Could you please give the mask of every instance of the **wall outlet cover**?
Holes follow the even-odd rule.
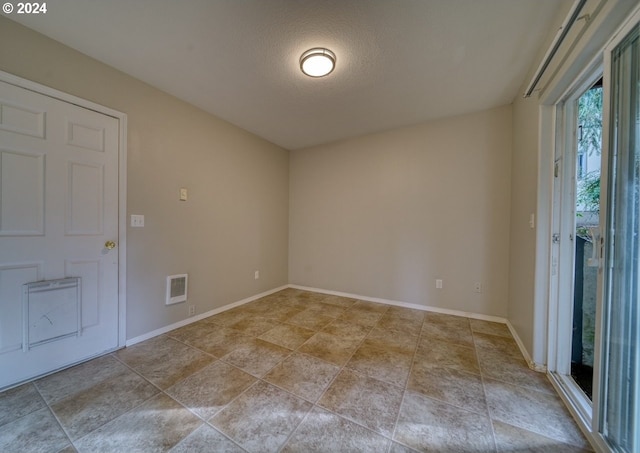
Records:
[[[132,214],[131,217],[131,227],[144,227],[144,221],[145,223],[144,215],[136,215]]]

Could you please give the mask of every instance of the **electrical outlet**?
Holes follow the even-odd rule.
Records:
[[[441,279],[436,279],[436,289],[442,289],[443,287],[443,280]]]
[[[196,313],[196,309],[195,305],[189,305],[188,310],[188,315],[190,316],[194,316]]]
[[[260,278],[260,275],[259,270],[256,270],[254,274],[254,279],[256,280]]]
[[[475,293],[482,293],[482,283],[480,282],[475,282],[474,285],[474,289]]]

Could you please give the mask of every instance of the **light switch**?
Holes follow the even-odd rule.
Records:
[[[188,193],[187,188],[181,188],[180,191],[180,201],[187,201],[188,195]]]
[[[131,215],[131,227],[144,227],[144,215]]]

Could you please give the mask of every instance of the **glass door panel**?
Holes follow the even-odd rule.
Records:
[[[614,451],[631,452],[640,452],[638,437],[640,429],[639,399],[640,385],[639,285],[640,281],[640,268],[638,260],[640,249],[640,49],[640,28],[638,24],[611,52],[611,123],[607,211],[608,233],[605,258],[605,297],[603,308],[603,324],[600,432]]]
[[[571,361],[571,375],[576,383],[588,398],[592,398],[598,272],[598,262],[595,258],[595,249],[599,228],[601,159],[602,143],[602,78],[578,98],[577,107],[576,167],[575,184],[575,249],[574,264],[573,318]]]

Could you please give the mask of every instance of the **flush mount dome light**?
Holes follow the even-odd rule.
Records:
[[[313,48],[303,53],[300,59],[300,65],[302,72],[311,77],[322,77],[327,75],[332,72],[335,67],[336,57],[333,52],[325,48]]]

